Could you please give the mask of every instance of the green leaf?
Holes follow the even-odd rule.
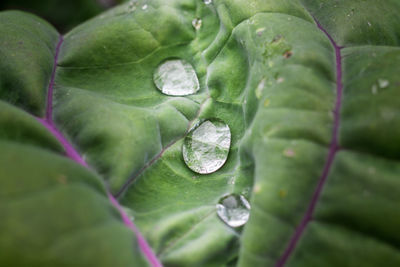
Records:
[[[400,3],[396,0],[380,3],[370,0],[332,1],[214,0],[210,5],[198,0],[137,0],[118,6],[80,25],[61,38],[51,26],[36,17],[20,12],[0,12],[0,171],[0,211],[7,217],[0,224],[0,265],[80,266],[143,266],[149,262],[158,266],[138,232],[139,244],[128,227],[130,215],[162,263],[168,266],[400,266],[399,244],[400,202],[400,119],[398,63],[400,59]],[[191,138],[193,126],[206,120],[225,122],[231,131],[230,149],[225,164],[212,174],[198,174],[186,165],[182,151],[185,137]],[[171,96],[161,93],[154,81],[154,74],[162,63],[170,59],[180,59],[194,67],[200,86],[199,92],[186,96]],[[243,227],[231,228],[218,217],[216,205],[229,194],[242,195],[251,202],[250,219]],[[123,206],[122,215],[120,206],[106,198],[110,192]],[[203,145],[210,147],[205,154],[218,150],[218,144]]]

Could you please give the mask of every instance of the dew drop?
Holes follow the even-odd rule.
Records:
[[[172,60],[168,60],[160,64],[153,75],[153,79],[156,86],[161,92],[167,95],[176,96],[183,96],[192,94],[196,93],[199,89],[199,82],[195,71],[191,64],[183,60],[174,59]]]
[[[208,5],[212,3],[212,0],[204,0],[204,2],[207,6]]]
[[[193,18],[192,25],[196,30],[199,30],[201,28],[202,24],[202,20],[199,18],[195,18],[194,20]]]
[[[203,122],[189,132],[189,134],[185,137],[182,150],[184,161],[189,168],[195,172],[202,174],[208,174],[216,171],[223,166],[227,159],[230,147],[231,139],[231,133],[228,125],[221,121],[216,119],[211,119]]]
[[[231,194],[222,198],[216,206],[217,213],[221,220],[231,227],[239,227],[243,225],[248,221],[250,213],[251,208],[249,203],[244,196],[235,194]]]
[[[370,28],[372,25],[369,21],[368,21],[367,23]]]

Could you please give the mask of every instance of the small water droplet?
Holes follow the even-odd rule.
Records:
[[[384,88],[388,87],[389,85],[389,81],[384,79],[378,79],[378,83],[379,87],[383,89]]]
[[[258,85],[255,91],[255,96],[256,94],[257,99],[260,99],[262,95],[263,90],[265,85],[265,79],[262,79]]]
[[[284,156],[289,157],[294,157],[295,155],[295,153],[293,149],[289,148],[287,149],[285,149],[283,153]]]
[[[369,21],[368,21],[367,23],[370,28],[372,25]]]
[[[374,84],[371,89],[372,94],[377,94],[378,92],[378,88],[376,84]]]
[[[142,6],[142,10],[145,10],[149,7],[147,6],[149,5],[145,4]]]
[[[255,184],[253,188],[253,192],[257,194],[261,192],[261,185],[257,184]]]
[[[276,81],[277,81],[278,84],[284,82],[284,78],[282,77],[278,77]]]
[[[263,28],[259,28],[256,30],[256,34],[259,36],[261,36],[263,32],[264,32],[266,28],[265,27]]]
[[[132,12],[136,10],[137,1],[135,0],[133,0],[129,2],[128,8],[128,12]]]
[[[177,59],[172,60],[168,60],[159,65],[155,72],[153,77],[156,87],[163,93],[167,95],[177,96],[181,96],[188,95],[196,93],[199,89],[199,82],[196,73],[191,64],[183,60]]]
[[[212,3],[212,0],[204,0],[204,2],[207,6],[208,5]]]
[[[245,224],[249,220],[251,206],[247,200],[244,196],[235,194],[231,194],[222,198],[216,206],[217,213],[221,220],[231,227],[239,227]]]
[[[201,28],[202,24],[202,20],[199,18],[195,18],[194,20],[193,18],[192,25],[196,30],[199,30]]]
[[[185,138],[182,150],[184,161],[189,168],[195,172],[202,174],[208,174],[216,171],[223,166],[227,159],[230,147],[231,139],[231,133],[228,125],[221,121],[216,119],[210,119],[205,121],[190,131]]]

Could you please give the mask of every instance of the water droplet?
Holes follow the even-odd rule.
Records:
[[[389,81],[384,79],[378,79],[378,84],[380,88],[385,88],[389,86]]]
[[[192,171],[202,174],[208,174],[216,171],[223,166],[227,159],[230,147],[231,139],[231,133],[228,125],[221,121],[216,119],[211,119],[205,121],[190,131],[188,135],[185,138],[182,150],[185,163]]]
[[[192,24],[195,29],[198,30],[201,28],[202,24],[202,20],[199,18],[195,18],[194,20],[193,18]]]
[[[263,32],[264,32],[266,28],[265,27],[263,28],[259,28],[256,30],[256,34],[259,36],[261,36]]]
[[[373,94],[377,94],[378,92],[378,88],[376,84],[374,84],[371,89],[372,93]]]
[[[168,60],[159,65],[153,76],[154,82],[158,89],[163,93],[167,95],[177,96],[181,96],[188,95],[196,93],[199,89],[199,82],[196,73],[191,64],[183,60],[175,59],[173,60]]]
[[[129,2],[128,8],[128,12],[132,12],[136,10],[137,2],[136,0],[133,0]]]
[[[257,99],[260,99],[262,95],[263,90],[265,85],[265,79],[262,79],[258,85],[255,91],[255,96],[256,94]]]
[[[367,23],[370,28],[372,25],[369,21],[368,21]]]
[[[253,192],[257,194],[261,192],[261,185],[259,184],[255,184],[253,188]]]
[[[208,5],[212,3],[212,0],[204,0],[204,2],[207,6]]]
[[[295,155],[295,153],[293,149],[289,148],[287,149],[285,149],[283,153],[284,156],[289,157],[294,157]]]
[[[249,203],[244,196],[235,194],[231,194],[222,198],[216,206],[217,213],[221,220],[231,227],[239,227],[243,225],[248,221],[250,214],[250,210],[251,208]]]
[[[142,10],[145,10],[149,7],[147,6],[149,5],[145,4],[142,6]]]

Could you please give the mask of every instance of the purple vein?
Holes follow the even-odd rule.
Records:
[[[54,56],[54,60],[50,81],[48,88],[47,97],[46,117],[46,121],[52,122],[52,117],[53,99],[53,92],[55,81],[56,70],[58,62],[58,59],[61,48],[61,46],[64,40],[62,35],[60,35],[56,48],[55,54]]]
[[[55,83],[56,67],[57,69],[59,53],[63,42],[63,38],[64,37],[60,36],[56,48],[52,72],[48,89],[47,97],[46,118],[36,118],[43,126],[47,128],[50,133],[60,142],[63,147],[65,151],[66,156],[81,165],[87,168],[89,167],[84,160],[71,144],[56,127],[52,118],[53,112],[53,91]],[[150,247],[145,239],[138,230],[115,198],[109,193],[107,193],[109,199],[113,206],[119,211],[123,221],[126,226],[132,230],[135,234],[137,238],[138,244],[142,252],[153,267],[162,267],[162,265]]]
[[[335,50],[336,62],[336,101],[334,109],[334,117],[332,138],[327,158],[317,186],[310,203],[300,223],[297,227],[288,244],[285,250],[277,262],[275,266],[280,267],[284,266],[294,250],[298,242],[310,221],[312,220],[312,216],[325,184],[336,154],[339,149],[338,140],[338,133],[340,122],[340,112],[342,97],[343,86],[342,81],[342,68],[341,47],[334,41],[332,37],[322,26],[314,17],[314,19],[318,27],[329,39]]]

